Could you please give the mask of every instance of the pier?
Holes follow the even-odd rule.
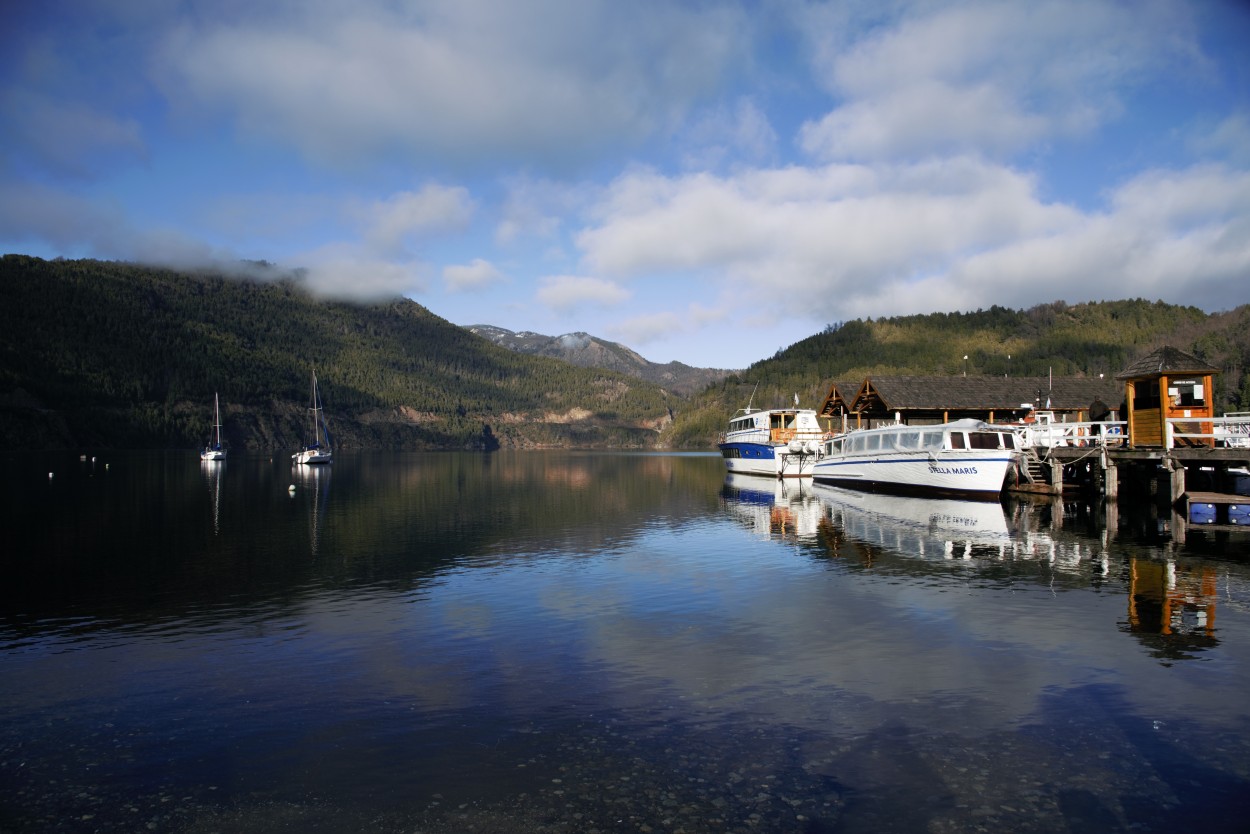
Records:
[[[1060,495],[1067,491],[1080,491],[1100,495],[1113,502],[1128,490],[1172,509],[1172,536],[1182,541],[1187,525],[1216,530],[1250,530],[1250,496],[1235,492],[1235,481],[1250,470],[1250,414],[1205,419],[1199,427],[1191,419],[1169,418],[1165,424],[1165,445],[1161,447],[1130,447],[1122,421],[1058,423],[1039,428],[1026,452],[1026,470],[1015,490],[1023,492]]]

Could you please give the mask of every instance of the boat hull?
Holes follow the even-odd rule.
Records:
[[[813,479],[818,483],[862,489],[889,491],[912,494],[964,496],[989,500],[999,498],[1008,472],[1015,463],[1017,457],[1002,450],[947,450],[935,455],[920,453],[876,453],[827,458],[816,462],[813,468]]]
[[[775,478],[795,478],[812,477],[813,465],[817,458],[816,454],[809,452],[793,452],[787,444],[768,444],[744,442],[725,442],[718,445],[725,462],[727,471],[732,474],[754,475]]]
[[[331,463],[332,455],[330,452],[319,450],[306,450],[292,455],[293,462],[297,464],[308,465],[312,465],[327,464]]]
[[[224,450],[206,450],[201,452],[200,456],[202,461],[224,461],[226,458],[226,454]]]

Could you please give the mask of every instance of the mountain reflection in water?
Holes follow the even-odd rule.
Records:
[[[1249,789],[1250,579],[1243,539],[1194,531],[1177,546],[1152,514],[1062,501],[985,503],[898,498],[767,479],[727,478],[717,455],[549,453],[354,455],[338,451],[330,468],[291,467],[286,457],[236,455],[209,469],[194,454],[10,455],[0,487],[0,831],[394,830],[399,831],[1035,831],[1240,830]]]

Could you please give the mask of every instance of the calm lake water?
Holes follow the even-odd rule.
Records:
[[[339,456],[332,467],[294,471],[282,455],[202,465],[192,453],[5,456],[0,502],[0,831],[683,832],[1244,831],[1250,806],[1250,537],[1192,530],[1182,548],[1171,544],[1151,507],[1100,508],[1068,503],[976,503],[894,498],[726,475],[718,456],[542,452]]]

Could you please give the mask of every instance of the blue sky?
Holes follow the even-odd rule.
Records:
[[[468,0],[47,0],[10,6],[0,39],[0,252],[226,268],[251,259],[306,269],[311,287],[327,296],[361,298],[404,294],[458,325],[488,324],[555,335],[579,330],[625,343],[652,361],[740,369],[839,320],[1138,297],[1226,310],[1250,300],[1250,3],[1038,0],[1031,2]]]

